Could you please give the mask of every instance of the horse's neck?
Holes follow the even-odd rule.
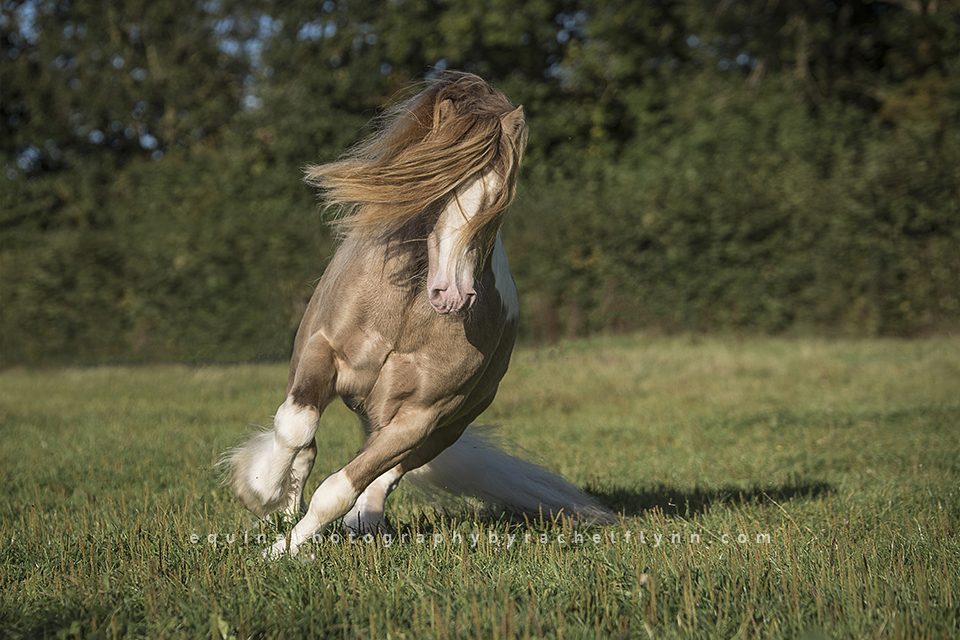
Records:
[[[371,276],[375,275],[385,283],[396,280],[415,281],[421,270],[425,279],[427,260],[425,243],[400,239],[371,239],[360,236],[348,235],[342,242],[334,259],[340,258],[348,269],[355,273],[359,271]]]
[[[421,292],[426,278],[427,263],[425,246],[423,242],[377,241],[348,236],[341,245],[344,261],[333,270],[353,274],[350,279],[358,278],[364,282],[369,289],[379,291],[383,298],[390,297],[385,291],[392,290],[399,293],[398,289],[411,294]],[[519,317],[519,302],[517,290],[511,273],[505,248],[499,232],[489,259],[485,261],[482,270],[476,276],[478,281],[493,280],[509,321]],[[480,299],[477,303],[484,304],[486,300]]]

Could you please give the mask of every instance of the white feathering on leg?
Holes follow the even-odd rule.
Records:
[[[319,413],[315,408],[295,405],[292,398],[288,398],[276,413],[273,430],[257,433],[244,444],[227,452],[221,462],[230,469],[228,481],[235,494],[248,509],[260,516],[265,516],[283,507],[287,501],[293,483],[292,466],[298,451],[311,442],[319,419]]]

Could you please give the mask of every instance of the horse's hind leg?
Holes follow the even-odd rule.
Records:
[[[231,468],[230,483],[234,492],[247,508],[258,515],[265,516],[283,508],[294,514],[299,513],[303,486],[312,467],[316,451],[314,437],[321,413],[332,397],[335,372],[331,349],[322,336],[315,336],[308,343],[300,358],[288,396],[276,412],[273,429],[257,434],[246,443],[228,453],[225,460]]]
[[[343,518],[343,524],[350,531],[356,534],[375,533],[388,531],[389,527],[384,514],[386,500],[402,478],[402,472],[399,466],[389,470],[377,478],[364,490],[348,513]]]
[[[360,496],[353,507],[343,518],[343,524],[350,531],[357,534],[382,532],[390,529],[384,514],[386,500],[405,474],[416,469],[429,462],[458,439],[471,420],[462,420],[457,423],[433,431],[421,444],[404,457],[401,463],[380,476],[369,485]]]

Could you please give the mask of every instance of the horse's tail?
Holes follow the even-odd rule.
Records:
[[[440,490],[457,495],[475,497],[493,505],[536,517],[541,514],[547,517],[562,515],[581,521],[596,523],[609,523],[617,519],[613,512],[560,476],[542,467],[507,453],[485,436],[486,429],[470,427],[456,442],[441,453],[431,462],[407,474],[406,478],[416,486],[429,490]]]

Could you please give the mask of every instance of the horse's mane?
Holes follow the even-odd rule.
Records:
[[[513,199],[517,176],[526,140],[526,130],[520,110],[514,108],[505,95],[474,74],[447,72],[428,83],[422,91],[387,110],[379,119],[379,125],[373,134],[332,163],[306,167],[306,182],[321,188],[324,201],[338,212],[332,223],[343,232],[355,232],[371,237],[388,238],[413,225],[428,212],[437,212],[461,186],[488,169],[495,169],[502,183],[491,203],[471,220],[466,240],[478,244],[483,252],[492,246],[497,226],[489,223],[498,220]],[[517,114],[510,120],[515,131],[505,130],[508,114]]]

